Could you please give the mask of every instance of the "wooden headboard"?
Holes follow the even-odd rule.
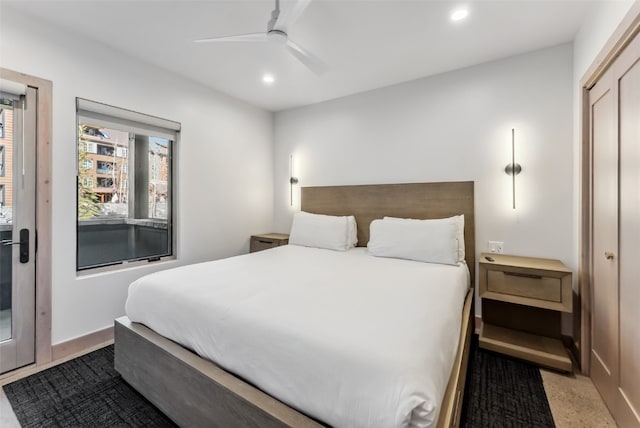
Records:
[[[356,218],[358,229],[358,246],[366,246],[369,240],[369,228],[371,221],[387,216],[422,219],[443,218],[461,214],[465,215],[465,259],[471,273],[471,286],[474,286],[475,258],[474,197],[474,182],[451,182],[363,185],[317,187],[302,187],[301,192],[301,209],[307,212],[331,215],[352,215]]]

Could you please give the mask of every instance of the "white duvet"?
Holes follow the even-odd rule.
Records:
[[[428,427],[436,425],[440,406],[452,368],[460,331],[461,312],[469,282],[467,265],[449,266],[370,256],[363,247],[342,252],[288,245],[256,253],[162,271],[143,277],[131,284],[125,310],[131,321],[141,323],[244,378],[267,393],[310,416],[335,427]]]

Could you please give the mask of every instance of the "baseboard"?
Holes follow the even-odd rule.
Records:
[[[70,356],[82,353],[95,347],[114,340],[114,330],[113,325],[104,329],[57,344],[52,346],[52,353],[53,361],[64,359]]]
[[[0,387],[31,375],[62,363],[79,356],[93,351],[103,347],[113,342],[114,338],[114,329],[111,325],[110,327],[76,338],[52,346],[52,361],[40,365],[32,364],[0,375]]]

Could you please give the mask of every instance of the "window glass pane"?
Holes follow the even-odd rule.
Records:
[[[14,118],[10,100],[0,99],[0,241],[13,241],[13,176]],[[13,250],[11,245],[0,245],[0,342],[11,339],[12,333],[13,271]]]
[[[0,119],[2,122],[2,133],[0,136],[0,234],[4,241],[11,232],[12,215],[13,213],[12,205],[13,187],[13,158],[13,111],[10,106],[11,101],[3,99],[0,102]],[[11,257],[11,252],[10,248],[4,248],[5,254],[8,250],[9,260]]]
[[[150,218],[167,220],[168,216],[168,208],[167,204],[168,198],[168,170],[169,140],[161,138],[150,137],[149,140],[149,178],[149,214]]]
[[[155,136],[151,133],[127,132],[102,126],[100,120],[79,120],[78,139],[78,258],[78,270],[124,262],[171,255],[171,153],[173,140]]]

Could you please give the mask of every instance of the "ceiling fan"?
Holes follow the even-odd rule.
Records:
[[[287,31],[300,16],[312,0],[298,0],[289,14],[284,16],[284,19],[280,19],[280,0],[275,0],[275,8],[271,13],[271,18],[268,22],[266,32],[244,34],[193,40],[197,43],[220,42],[270,42],[282,45],[291,54],[305,66],[317,75],[321,75],[328,70],[325,63],[310,52],[291,40],[288,35]]]

